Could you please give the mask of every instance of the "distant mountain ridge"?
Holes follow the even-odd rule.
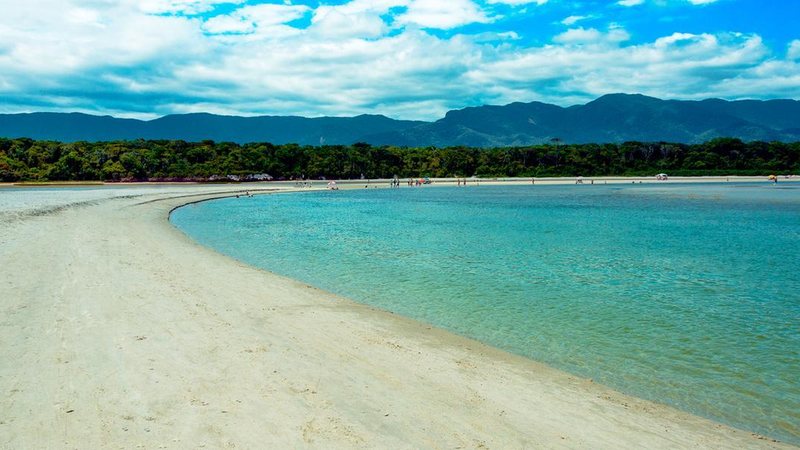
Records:
[[[296,143],[303,145],[369,143],[375,145],[421,146],[462,146],[484,147],[529,145],[549,142],[554,139],[567,143],[611,143],[627,141],[698,143],[718,137],[731,137],[749,141],[800,141],[800,100],[732,101],[713,99],[698,101],[663,100],[636,94],[608,94],[584,105],[564,107],[539,102],[513,103],[503,106],[479,106],[450,111],[442,119],[432,122],[397,120],[380,115],[308,118],[292,116],[268,116],[250,117],[222,116],[203,113],[171,115],[149,121],[72,113],[0,114],[0,136],[11,138],[23,137],[70,142],[145,139],[179,139],[189,141],[271,142],[275,144]]]
[[[251,142],[294,143],[318,145],[322,143],[351,143],[360,141],[365,134],[384,133],[410,128],[425,122],[396,120],[377,115],[363,115],[347,118],[337,117],[308,118],[292,116],[267,116],[249,117],[225,116],[202,113],[171,115],[148,121],[114,118],[110,116],[96,116],[79,113],[30,113],[26,114],[0,114],[0,136],[12,138],[21,137],[69,142],[147,139],[177,139],[189,141],[213,140],[242,143]]]
[[[483,106],[450,111],[442,120],[379,136],[378,142],[399,145],[414,145],[420,141],[428,145],[506,146],[527,145],[547,142],[555,138],[568,143],[612,143],[628,141],[663,141],[683,143],[699,143],[718,137],[733,137],[748,141],[800,141],[800,102],[795,100],[745,101],[729,101],[714,99],[699,101],[662,100],[641,95],[610,94],[583,105],[564,108],[544,103],[514,103],[504,106]]]

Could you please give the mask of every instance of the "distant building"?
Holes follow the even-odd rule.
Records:
[[[246,177],[246,180],[251,181],[270,181],[274,179],[271,175],[264,173],[260,173],[258,174],[251,174]]]

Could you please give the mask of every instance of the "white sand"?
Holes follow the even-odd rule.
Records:
[[[366,307],[284,278],[249,267],[193,243],[166,221],[170,208],[210,195],[190,196],[191,191],[207,192],[242,188],[197,186],[188,188],[161,188],[139,197],[101,200],[64,209],[48,215],[21,216],[0,226],[0,449],[72,448],[716,448],[782,448],[782,444],[659,405],[633,398],[544,366],[416,322]]]

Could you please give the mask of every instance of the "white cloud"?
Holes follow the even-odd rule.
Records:
[[[220,15],[210,19],[204,23],[203,28],[206,31],[213,34],[234,33],[245,33],[252,32],[255,26],[253,22],[242,17],[235,17],[231,15]]]
[[[558,43],[574,45],[579,44],[592,44],[615,43],[624,42],[630,38],[629,34],[622,28],[615,27],[604,33],[594,28],[586,29],[581,27],[569,29],[569,30],[554,37],[553,41]]]
[[[264,34],[271,31],[273,35],[276,27],[280,28],[284,24],[303,17],[311,9],[305,6],[282,5],[272,4],[260,4],[240,8],[229,14],[214,16],[203,23],[203,29],[211,34],[232,33],[252,33],[258,31]]]
[[[312,20],[313,30],[325,36],[354,37],[374,38],[389,32],[389,26],[381,16],[388,13],[391,8],[404,7],[409,4],[409,0],[354,0],[345,4],[333,6],[322,5],[315,10]]]
[[[580,21],[584,20],[588,18],[587,16],[576,15],[572,15],[572,16],[567,17],[561,21],[562,24],[567,26],[571,26]]]
[[[153,59],[168,58],[181,47],[185,58],[204,51],[198,40],[201,36],[197,20],[179,17],[142,14],[136,5],[122,3],[111,6],[101,2],[77,1],[41,0],[37,2],[17,3],[12,7],[4,6],[5,1],[0,1],[0,10],[4,11],[0,25],[3,30],[2,39],[10,48],[5,55],[0,55],[0,65],[7,65],[7,70],[14,72],[23,71],[40,76],[57,75],[99,65],[116,64],[134,64]]]
[[[213,10],[214,7],[221,4],[242,4],[246,0],[141,0],[137,1],[125,0],[138,5],[142,12],[153,14],[197,14]]]
[[[788,45],[787,58],[793,60],[800,60],[800,40],[794,40]]]
[[[445,2],[438,0],[410,0],[406,12],[396,17],[395,21],[399,24],[406,25],[416,25],[423,28],[450,29],[474,23],[486,23],[491,21],[473,0],[449,0]]]
[[[603,38],[601,32],[591,33],[600,43],[590,46],[552,45],[539,48],[532,48],[511,58],[504,58],[474,69],[468,76],[473,82],[496,86],[494,90],[502,99],[508,99],[506,92],[511,92],[518,98],[526,91],[530,97],[562,104],[568,99],[577,102],[583,102],[609,92],[637,92],[664,98],[701,99],[711,97],[766,97],[789,93],[793,89],[800,89],[800,75],[795,75],[784,62],[780,71],[772,67],[769,53],[758,36],[726,35],[722,36],[675,34],[645,44],[622,46]],[[563,98],[562,92],[583,93]]]
[[[620,0],[616,3],[622,6],[629,7],[635,6],[643,4],[646,0]]]
[[[715,87],[714,92],[716,96],[733,99],[756,98],[764,97],[769,98],[797,98],[797,93],[800,88],[800,64],[796,61],[786,61],[770,60],[737,75],[723,80]]]
[[[595,42],[603,36],[600,31],[593,28],[585,29],[582,27],[578,28],[570,29],[554,37],[553,41],[560,43],[574,44],[579,43],[588,43]]]

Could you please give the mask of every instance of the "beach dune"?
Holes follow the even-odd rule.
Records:
[[[595,448],[781,448],[789,446],[660,405],[630,397],[596,384],[406,318],[399,317],[248,266],[196,244],[167,222],[170,210],[185,203],[229,194],[209,193],[209,188],[153,189],[151,194],[97,201],[4,223],[0,238],[0,448]]]

